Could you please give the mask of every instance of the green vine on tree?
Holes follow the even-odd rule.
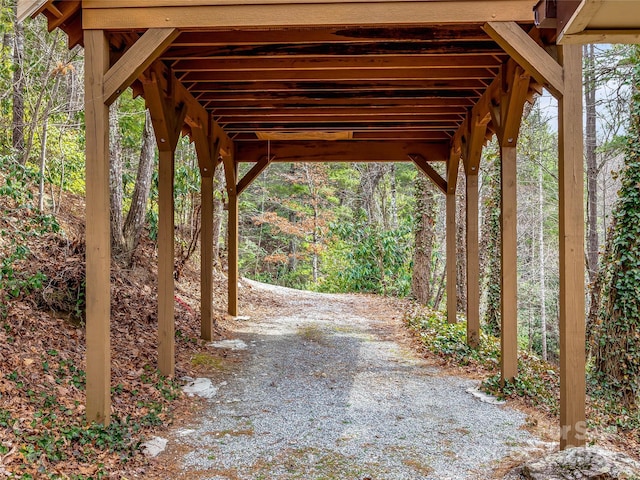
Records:
[[[615,393],[620,403],[629,408],[637,408],[640,388],[640,297],[637,292],[640,281],[640,62],[640,48],[635,46],[630,64],[634,65],[629,127],[624,147],[625,165],[621,173],[621,184],[611,226],[610,243],[604,263],[603,299],[594,337],[595,370],[598,381],[608,390]]]

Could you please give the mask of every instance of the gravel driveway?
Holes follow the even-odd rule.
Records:
[[[326,479],[347,480],[488,479],[497,462],[534,439],[521,428],[525,420],[524,414],[508,408],[484,403],[465,391],[477,383],[467,379],[446,376],[396,340],[398,320],[381,299],[346,295],[324,295],[250,283],[254,289],[269,289],[273,294],[287,299],[285,309],[263,309],[273,313],[250,312],[250,321],[238,322],[234,337],[247,343],[247,350],[228,353],[238,357],[235,367],[211,376],[219,391],[197,421],[172,432],[170,453],[182,467],[178,478],[199,479]]]

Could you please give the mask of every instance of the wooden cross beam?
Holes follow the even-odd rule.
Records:
[[[238,183],[236,187],[236,194],[239,195],[269,166],[274,157],[264,156],[250,169]]]
[[[270,152],[276,162],[381,162],[389,161],[402,162],[408,161],[408,156],[413,154],[420,155],[424,158],[441,159],[446,159],[449,151],[448,142],[387,141],[370,141],[366,140],[358,141],[345,140],[325,141],[271,141],[269,146],[266,141],[260,142],[238,142],[236,146],[238,162],[256,162],[266,154]]]
[[[483,28],[514,60],[539,81],[545,85],[556,98],[562,96],[564,89],[563,71],[561,66],[515,22],[492,22],[485,23]]]
[[[409,157],[418,168],[433,181],[433,182],[442,192],[446,194],[448,190],[447,185],[447,181],[443,178],[440,175],[427,161],[425,158],[418,154],[410,154]]]
[[[124,54],[109,70],[105,75],[104,90],[104,95],[105,103],[109,105],[147,69],[163,52],[179,34],[178,30],[174,28],[160,28],[156,29],[148,29]]]

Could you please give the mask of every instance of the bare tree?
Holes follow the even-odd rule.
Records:
[[[416,224],[415,229],[415,240],[413,270],[411,290],[413,296],[416,300],[425,305],[429,304],[433,298],[432,283],[432,261],[435,235],[434,228],[436,220],[436,193],[430,180],[419,171],[414,183],[415,207]]]
[[[115,101],[111,106],[109,110],[110,152],[110,207],[111,241],[114,255],[119,255],[124,252],[123,221],[123,212],[122,214],[124,196],[122,138],[118,121],[118,108],[119,102]]]
[[[124,249],[123,253],[128,263],[130,264],[140,239],[144,227],[155,162],[155,136],[153,130],[150,114],[146,110],[143,134],[135,186],[132,196],[131,205],[123,226],[123,245]]]
[[[15,150],[19,152],[23,151],[25,146],[24,135],[24,118],[25,112],[24,101],[26,84],[24,74],[24,50],[25,46],[24,27],[22,23],[17,20],[17,2],[13,5],[14,21],[13,52],[13,95],[12,118],[12,145]],[[27,159],[23,158],[23,164]]]

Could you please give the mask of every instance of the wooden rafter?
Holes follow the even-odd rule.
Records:
[[[326,71],[330,70],[387,69],[397,70],[422,68],[427,69],[494,68],[506,59],[506,55],[501,53],[485,54],[472,54],[462,53],[454,56],[404,55],[398,55],[390,56],[374,53],[364,56],[308,56],[298,55],[294,57],[256,57],[242,58],[228,57],[174,60],[171,68],[176,72],[193,72],[210,71],[214,72],[253,71],[306,71],[315,70]]]

